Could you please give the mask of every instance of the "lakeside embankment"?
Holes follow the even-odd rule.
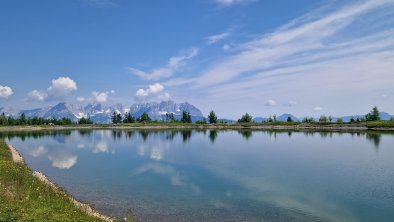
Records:
[[[200,124],[178,123],[143,123],[121,124],[101,124],[79,125],[81,124],[58,126],[43,125],[35,126],[0,126],[0,131],[26,131],[49,130],[79,129],[238,129],[271,130],[289,130],[328,131],[365,131],[369,130],[380,131],[394,131],[394,121],[371,121],[373,122],[351,123],[305,123],[293,122],[289,123],[285,122],[271,123],[243,123],[221,124]]]
[[[6,144],[4,140],[0,140],[0,221],[91,221],[113,221],[113,219],[103,215],[96,211],[88,205],[80,202],[76,200],[52,182],[48,180],[46,176],[39,172],[34,172],[25,164],[23,159],[16,150],[11,145]]]

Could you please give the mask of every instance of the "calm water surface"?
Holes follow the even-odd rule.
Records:
[[[130,210],[139,221],[394,221],[394,134],[373,132],[369,133],[320,133],[253,131],[218,131],[214,130],[198,131],[185,130],[181,131],[138,130],[120,131],[104,130],[82,131],[63,131],[15,133],[0,133],[19,150],[32,169],[42,172],[81,201],[91,203],[97,209],[109,215],[125,217]]]

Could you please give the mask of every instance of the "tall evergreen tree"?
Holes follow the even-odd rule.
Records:
[[[175,119],[174,113],[166,113],[166,118],[167,122],[176,122],[176,117]]]
[[[22,125],[26,125],[27,123],[26,115],[23,113],[22,113],[18,121],[19,124]]]
[[[123,120],[124,123],[134,123],[135,121],[134,115],[133,117],[129,112],[126,112]]]
[[[122,123],[122,121],[123,119],[121,114],[119,112],[116,116],[116,122],[118,123]]]
[[[3,111],[0,117],[0,125],[8,125],[7,117],[6,116],[4,112]]]
[[[111,118],[112,122],[112,123],[116,124],[117,122],[117,116],[116,112],[114,112]]]
[[[365,116],[366,120],[369,121],[376,121],[380,120],[380,112],[377,107],[376,105],[375,107],[373,107],[372,111]]]
[[[149,116],[145,111],[141,116],[140,118],[140,122],[146,122],[144,123],[151,122],[151,118]]]
[[[209,122],[210,123],[212,124],[217,123],[217,117],[214,111],[212,110],[211,110],[208,116]]]
[[[182,116],[181,122],[182,121],[184,123],[190,123],[192,122],[191,117],[189,112],[183,111]]]

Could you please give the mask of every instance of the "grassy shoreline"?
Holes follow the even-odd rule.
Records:
[[[110,221],[106,217],[93,210],[89,207],[76,201],[74,202],[72,197],[49,181],[45,182],[45,176],[37,172],[33,172],[23,161],[23,159],[14,156],[16,151],[13,153],[4,140],[0,139],[0,221],[88,221]]]
[[[157,122],[158,123],[140,123],[118,124],[102,124],[80,125],[76,124],[60,126],[51,126],[47,125],[29,126],[25,125],[13,126],[0,126],[0,131],[24,131],[47,130],[76,129],[186,129],[252,129],[271,130],[269,129],[278,130],[310,130],[317,131],[322,130],[345,131],[362,131],[371,130],[394,131],[394,121],[370,121],[372,122],[350,123],[331,123],[327,122],[319,123],[320,122],[313,123],[287,122],[265,123],[243,123],[221,124],[202,124]]]

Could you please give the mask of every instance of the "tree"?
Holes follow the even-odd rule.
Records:
[[[117,116],[116,112],[114,112],[111,118],[112,122],[112,123],[116,124],[117,122]]]
[[[141,116],[139,122],[142,122],[147,123],[151,122],[151,118],[149,116],[145,111]]]
[[[356,122],[355,121],[354,117],[351,117],[350,122],[352,123]]]
[[[292,118],[289,116],[288,115],[287,122],[293,122]]]
[[[20,125],[21,124],[22,125],[26,125],[27,124],[26,115],[23,113],[22,113],[18,121]]]
[[[116,115],[117,123],[122,123],[122,121],[123,119],[121,114],[119,113]]]
[[[332,120],[332,116],[328,116],[328,121],[331,122],[332,122],[333,118]]]
[[[252,122],[253,117],[251,115],[247,113],[245,114],[237,121],[241,123],[245,123]]]
[[[4,112],[3,111],[0,117],[0,125],[8,125],[8,121],[6,116]]]
[[[182,116],[181,122],[186,123],[190,123],[192,122],[191,117],[189,112],[183,111]]]
[[[122,115],[119,113],[114,112],[111,118],[112,119],[112,123],[116,124],[121,123],[122,123]]]
[[[197,119],[196,124],[207,124],[206,118],[201,119],[203,120],[198,120]]]
[[[123,120],[124,123],[134,123],[135,121],[134,115],[133,117],[129,112],[126,112]]]
[[[277,122],[277,117],[275,113],[273,116],[273,122]]]
[[[174,115],[174,113],[166,113],[166,116],[167,122],[176,122],[177,121]]]
[[[314,122],[314,120],[311,116],[311,118],[306,117],[301,121],[304,123],[310,123]]]
[[[338,118],[337,121],[337,123],[343,123],[344,122],[343,118]]]
[[[87,118],[83,117],[82,118],[78,120],[78,124],[93,124],[93,122],[90,118],[90,117]]]
[[[377,107],[378,106],[374,106],[371,112],[369,113],[365,116],[367,122],[368,121],[379,121],[380,119],[380,112]]]
[[[217,117],[214,111],[212,110],[211,110],[208,116],[209,122],[210,123],[212,124],[217,123]]]
[[[319,122],[327,122],[328,120],[329,119],[325,116],[323,115],[319,118]]]

